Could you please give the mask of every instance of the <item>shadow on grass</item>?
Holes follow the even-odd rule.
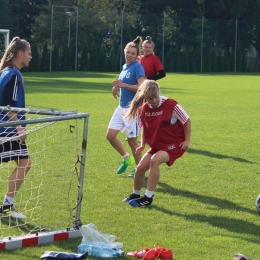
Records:
[[[159,185],[155,192],[161,192],[169,194],[173,196],[180,196],[195,200],[201,203],[207,204],[211,206],[215,206],[221,209],[240,211],[246,212],[252,214],[256,215],[256,211],[236,204],[226,199],[222,199],[214,197],[209,196],[205,196],[192,192],[185,190],[174,188],[167,184],[159,181]]]
[[[221,159],[232,159],[232,160],[244,163],[254,164],[258,164],[255,162],[249,161],[249,160],[238,157],[237,157],[226,155],[219,154],[213,153],[209,151],[193,149],[192,148],[187,150],[187,153],[203,155],[206,156]]]
[[[159,207],[153,204],[152,208],[163,212],[172,216],[175,216],[183,218],[189,221],[195,222],[206,223],[214,227],[230,231],[231,232],[238,233],[244,239],[259,244],[259,238],[260,226],[250,222],[241,219],[237,219],[218,216],[207,216],[200,214],[184,214],[178,213],[165,209]],[[248,238],[243,237],[243,234],[249,236],[247,235],[252,235],[256,237],[256,239]]]

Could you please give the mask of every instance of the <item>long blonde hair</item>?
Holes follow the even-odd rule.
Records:
[[[135,119],[137,115],[138,108],[142,106],[145,103],[146,99],[149,99],[154,97],[160,95],[160,88],[157,82],[153,80],[151,80],[145,79],[139,87],[132,101],[128,110],[125,115],[125,117],[131,119]]]
[[[25,52],[28,47],[30,44],[25,40],[21,39],[18,37],[14,37],[10,43],[3,56],[0,63],[0,73],[7,67],[13,66],[12,61],[15,57],[16,58],[19,51]]]

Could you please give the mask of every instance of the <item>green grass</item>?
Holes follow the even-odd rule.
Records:
[[[90,113],[86,166],[81,217],[82,224],[94,223],[101,232],[116,235],[118,241],[124,243],[123,250],[127,252],[159,244],[172,249],[176,260],[213,260],[233,259],[233,254],[240,252],[254,259],[260,259],[259,237],[260,231],[260,217],[255,208],[255,198],[260,192],[259,186],[260,110],[260,74],[167,74],[166,78],[159,81],[163,95],[176,99],[190,115],[192,123],[192,131],[191,146],[187,153],[170,168],[165,165],[161,165],[161,177],[155,194],[154,203],[148,208],[132,208],[121,200],[131,193],[133,180],[126,177],[132,169],[121,175],[115,173],[121,159],[106,140],[105,135],[110,118],[118,103],[111,94],[111,81],[118,76],[112,73],[89,73],[72,72],[68,73],[24,73],[27,106],[46,108],[55,108],[63,110],[73,110]],[[38,259],[45,250],[76,252],[81,239],[77,239],[59,243],[10,251],[0,252],[0,259]],[[118,135],[126,145],[125,134]],[[60,201],[57,197],[57,208]]]

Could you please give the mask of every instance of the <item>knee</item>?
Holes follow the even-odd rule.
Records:
[[[114,136],[112,134],[108,132],[106,135],[106,139],[110,142],[114,139]]]
[[[157,157],[152,156],[150,163],[150,167],[159,167],[160,163],[156,158]]]

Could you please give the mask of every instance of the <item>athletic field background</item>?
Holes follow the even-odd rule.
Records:
[[[115,174],[121,159],[105,138],[108,123],[118,103],[111,94],[112,82],[119,74],[115,73],[66,72],[62,73],[51,73],[24,73],[26,97],[26,107],[47,108],[54,108],[62,110],[73,110],[90,113],[86,164],[81,219],[83,224],[94,223],[100,232],[116,235],[118,242],[124,243],[123,250],[127,252],[157,245],[162,245],[172,249],[176,260],[232,260],[235,253],[241,253],[255,260],[260,259],[260,216],[255,207],[255,200],[260,191],[260,170],[259,166],[260,152],[260,74],[178,74],[168,73],[166,77],[158,81],[161,87],[162,95],[175,99],[189,113],[192,124],[192,131],[190,149],[170,168],[165,165],[161,165],[161,175],[152,206],[145,208],[134,208],[120,201],[132,193],[133,181],[127,177],[131,169],[120,175]],[[44,250],[55,251],[76,252],[81,239],[77,239],[59,243],[10,251],[0,252],[0,259],[19,260],[39,259]],[[118,135],[129,151],[124,134]],[[59,207],[59,198],[57,198],[57,207]],[[51,192],[56,187],[49,187]],[[142,193],[146,192],[144,185]],[[125,256],[120,259],[130,259]]]

